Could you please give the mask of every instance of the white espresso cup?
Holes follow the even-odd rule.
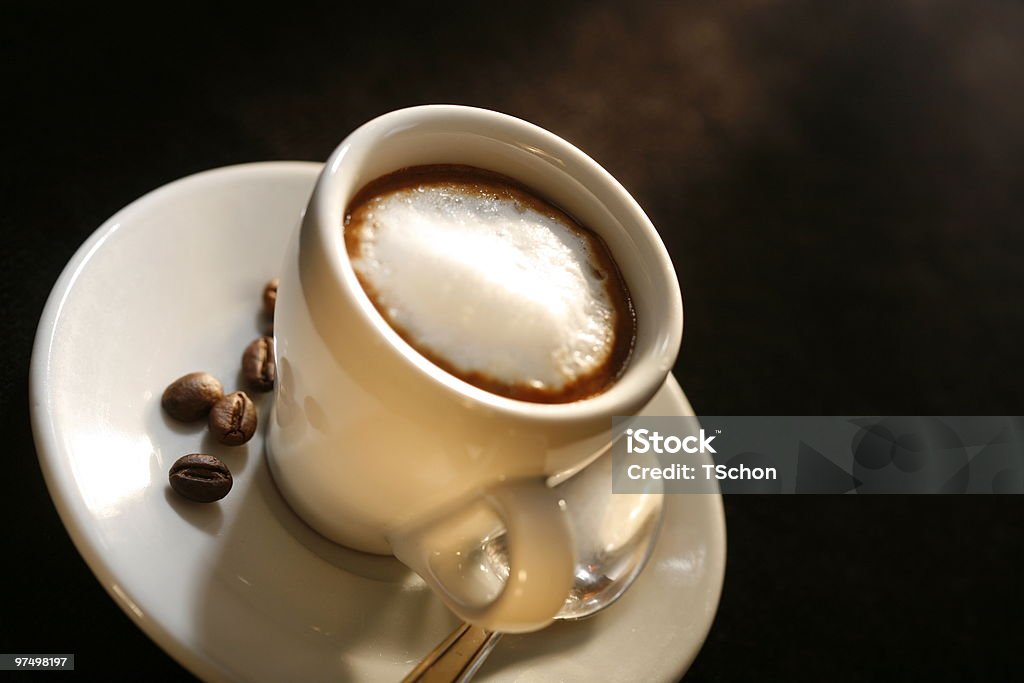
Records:
[[[278,290],[274,328],[278,372],[268,454],[271,472],[284,498],[308,524],[333,541],[368,553],[393,554],[421,576],[463,620],[494,630],[521,632],[543,628],[561,608],[572,584],[575,559],[563,504],[546,481],[578,470],[609,447],[612,415],[634,415],[660,388],[677,357],[682,331],[682,299],[669,255],[649,219],[624,188],[592,159],[556,135],[514,117],[478,108],[440,105],[415,107],[385,114],[360,127],[340,144],[322,170],[298,230],[286,252]],[[498,172],[517,180],[577,219],[604,239],[630,291],[637,321],[634,351],[622,376],[601,394],[566,404],[531,403],[495,395],[455,377],[426,359],[391,328],[362,289],[349,260],[343,236],[344,212],[353,195],[371,180],[405,167],[427,164],[463,164]],[[505,580],[497,579],[471,552],[504,527],[509,570]]]

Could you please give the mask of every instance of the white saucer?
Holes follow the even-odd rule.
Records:
[[[176,181],[132,203],[100,227],[77,252],[54,287],[38,328],[31,368],[32,419],[38,451],[49,490],[75,544],[110,595],[151,638],[196,675],[208,680],[286,681],[398,680],[457,624],[455,619],[414,574],[392,559],[363,555],[332,545],[303,524],[280,498],[267,472],[260,435],[240,449],[222,448],[208,440],[202,424],[182,425],[166,419],[159,406],[160,393],[169,381],[191,370],[210,370],[230,389],[237,387],[240,351],[266,327],[259,314],[262,285],[275,274],[286,241],[297,222],[321,165],[310,163],[261,163],[218,169]],[[626,597],[605,612],[586,622],[557,624],[540,633],[505,638],[479,675],[480,681],[675,681],[695,658],[716,612],[724,572],[725,532],[721,498],[716,495],[668,495],[664,526],[652,561]],[[206,451],[221,456],[235,474],[234,490],[221,503],[203,506],[179,499],[167,486],[167,470],[180,455]],[[675,379],[671,378],[644,412],[657,415],[693,414]],[[269,394],[260,400],[263,416],[269,407]]]

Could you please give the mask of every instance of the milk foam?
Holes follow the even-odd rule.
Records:
[[[358,231],[359,247],[350,259],[361,280],[373,291],[377,304],[414,342],[464,373],[481,373],[506,384],[522,384],[536,389],[557,391],[574,380],[592,373],[608,362],[615,343],[615,309],[585,235],[565,223],[515,199],[439,184],[428,184],[389,191],[370,199],[361,221],[345,229]]]

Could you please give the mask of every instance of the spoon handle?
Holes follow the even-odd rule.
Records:
[[[465,683],[470,681],[502,636],[502,633],[489,631],[479,627],[463,623],[430,653],[403,679],[402,683]]]

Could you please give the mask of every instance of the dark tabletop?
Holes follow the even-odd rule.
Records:
[[[550,129],[587,151],[625,184],[659,227],[674,260],[686,301],[686,329],[677,374],[699,414],[1023,414],[1024,386],[1024,5],[1011,1],[861,3],[733,0],[673,3],[544,2],[396,5],[389,2],[302,12],[290,2],[266,12],[257,4],[229,11],[141,5],[136,16],[98,7],[61,17],[50,3],[32,17],[5,4],[0,21],[3,56],[3,239],[0,298],[3,325],[2,416],[6,444],[0,480],[4,514],[0,593],[0,652],[76,652],[78,680],[175,680],[189,675],[137,629],[104,592],[69,541],[44,487],[30,433],[26,393],[30,345],[46,295],[75,248],[113,212],[147,191],[184,175],[225,164],[276,159],[322,160],[351,129],[379,113],[417,103],[465,103],[509,112]],[[1008,680],[1016,677],[1024,597],[1024,501],[1016,497],[734,497],[727,498],[728,566],[719,615],[687,681],[784,680]]]

